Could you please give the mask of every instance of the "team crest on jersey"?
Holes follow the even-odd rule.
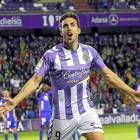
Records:
[[[40,69],[41,65],[42,67],[43,61],[41,58],[36,67],[36,69]]]
[[[86,61],[88,61],[88,56],[85,54],[83,54],[83,59]]]

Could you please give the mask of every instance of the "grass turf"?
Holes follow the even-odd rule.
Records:
[[[131,123],[129,124],[123,124],[109,125],[105,125],[103,126],[104,132],[105,140],[135,140],[139,139],[137,137],[137,123]],[[18,140],[39,140],[39,131],[31,131],[29,132],[18,132]],[[12,133],[9,133],[9,140],[14,140]],[[4,138],[3,134],[0,134],[0,140],[4,140]],[[46,140],[46,135],[44,131],[44,135],[43,140]],[[86,140],[83,136],[81,139],[82,140]]]

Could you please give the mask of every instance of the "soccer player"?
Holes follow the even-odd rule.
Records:
[[[42,83],[36,93],[37,99],[38,99],[39,107],[39,113],[40,129],[40,140],[44,139],[43,138],[43,132],[46,125],[46,135],[48,138],[48,132],[51,116],[51,112],[50,97],[51,93],[52,95],[51,87],[48,85],[44,83]]]
[[[138,96],[140,92],[133,89],[127,85],[113,72],[105,65],[102,59],[94,48],[92,47],[78,42],[78,36],[81,32],[79,20],[77,15],[71,11],[64,14],[60,19],[60,33],[63,38],[63,43],[57,45],[45,52],[39,62],[35,68],[35,73],[33,77],[28,81],[17,96],[13,99],[7,98],[2,98],[8,102],[0,105],[0,113],[7,111],[7,113],[11,110],[20,102],[38,88],[39,84],[42,80],[42,79],[48,71],[50,75],[52,88],[52,95],[53,105],[52,116],[48,136],[49,140],[71,140],[73,134],[77,129],[79,135],[83,135],[86,139],[91,140],[104,140],[104,134],[102,126],[98,116],[95,110],[92,102],[90,98],[89,80],[90,68],[95,69],[103,78],[106,81],[115,87],[128,94],[132,97],[135,102],[140,103],[140,99]]]
[[[15,111],[15,109],[14,109],[12,110],[8,113],[9,114],[1,113],[1,117],[2,116],[4,123],[5,121],[5,127],[4,136],[5,140],[8,140],[8,135],[10,127],[13,131],[13,135],[15,140],[17,140],[18,139],[17,134],[17,119]],[[9,92],[8,90],[3,90],[3,97],[8,98],[10,97]],[[1,100],[2,103],[6,102],[4,101],[6,100]]]
[[[138,128],[137,126],[138,134],[138,140],[140,140],[140,104],[137,104],[137,108],[138,118]],[[139,91],[140,91],[140,83],[139,83],[136,90]]]

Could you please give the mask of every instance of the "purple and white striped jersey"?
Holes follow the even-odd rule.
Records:
[[[97,71],[102,69],[106,66],[105,65],[101,58],[95,49],[90,46],[79,43],[78,44],[78,49],[74,51],[69,50],[64,47],[62,43],[45,52],[42,58],[41,58],[34,71],[44,77],[47,71],[49,71],[50,77],[51,77],[52,89],[53,108],[53,117],[56,119],[61,119],[72,118],[81,114],[82,114],[87,111],[94,106],[90,99],[89,78],[90,69],[91,67],[95,69]]]

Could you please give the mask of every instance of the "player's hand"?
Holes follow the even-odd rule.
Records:
[[[6,114],[9,113],[12,109],[13,111],[13,107],[14,109],[16,105],[17,105],[15,101],[14,100],[10,98],[6,98],[2,97],[3,100],[6,100],[6,102],[0,105],[0,113],[1,113],[5,112]]]
[[[129,94],[135,102],[140,104],[140,91],[135,91],[131,94]]]

